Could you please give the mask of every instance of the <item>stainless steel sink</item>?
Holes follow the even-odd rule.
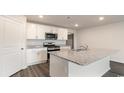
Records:
[[[81,51],[85,51],[81,49],[73,49],[72,51],[80,52]]]

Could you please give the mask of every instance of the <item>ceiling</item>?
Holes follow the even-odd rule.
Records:
[[[92,27],[97,26],[108,24],[111,24],[112,23],[124,21],[124,15],[105,15],[101,17],[104,17],[104,20],[100,21],[99,19],[100,15],[44,15],[44,17],[43,18],[39,18],[39,16],[37,15],[26,15],[28,21],[38,23],[40,23],[44,24],[57,26],[62,27],[74,29],[79,29],[88,28]],[[76,24],[80,25],[77,27],[73,26]]]

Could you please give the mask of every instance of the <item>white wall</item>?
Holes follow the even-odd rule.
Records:
[[[86,29],[79,30],[77,33],[77,44],[78,48],[81,44],[85,43],[89,45],[89,48],[101,48],[116,49],[120,50],[120,52],[116,54],[116,55],[111,58],[112,60],[120,62],[124,62],[124,22],[119,22],[121,23],[115,23],[107,25],[97,27]]]

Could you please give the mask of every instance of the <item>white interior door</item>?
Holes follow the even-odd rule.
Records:
[[[3,66],[2,55],[3,49],[2,51],[3,41],[3,36],[4,24],[3,26],[4,21],[1,17],[0,19],[0,76],[4,75],[3,74]]]
[[[1,34],[2,38],[0,38],[2,43],[2,44],[1,48],[3,52],[2,51],[1,58],[2,56],[1,60],[2,59],[1,61],[3,62],[2,67],[3,67],[2,76],[9,76],[22,69],[23,63],[25,62],[23,62],[24,60],[23,59],[24,50],[21,50],[22,47],[24,47],[24,24],[17,22],[16,21],[5,18],[3,23],[1,23],[3,26],[3,31],[2,29]]]

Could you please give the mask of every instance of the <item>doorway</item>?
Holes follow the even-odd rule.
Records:
[[[71,46],[71,49],[74,49],[74,34],[72,33],[73,34],[68,34],[68,40],[66,41],[66,45],[69,46]]]

